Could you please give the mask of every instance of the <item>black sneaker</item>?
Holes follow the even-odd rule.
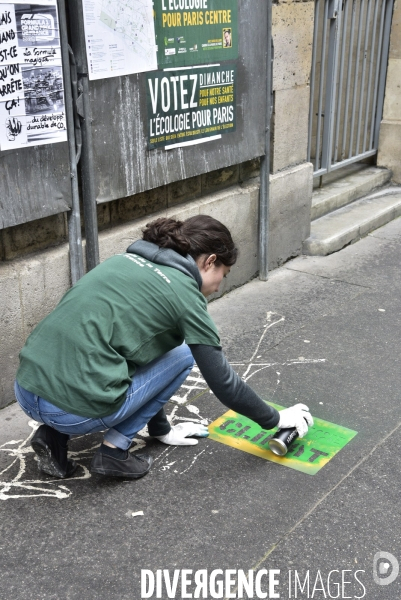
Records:
[[[126,451],[124,457],[118,458],[109,455],[102,452],[99,448],[93,457],[90,468],[90,472],[106,476],[128,478],[137,479],[147,474],[153,462],[153,458],[149,455],[145,454],[137,454],[133,455]]]
[[[65,478],[71,476],[75,471],[77,467],[75,461],[67,459],[67,444],[69,436],[59,432],[47,425],[43,424],[37,430],[33,436],[31,441],[31,445],[37,456],[39,470],[54,477],[61,478]]]

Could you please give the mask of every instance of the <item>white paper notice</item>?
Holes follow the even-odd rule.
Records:
[[[57,8],[56,0],[37,0],[34,5],[20,2],[6,3],[0,0],[0,150],[7,150],[29,146],[53,143],[67,140],[62,69]]]
[[[148,71],[157,69],[157,61],[152,0],[83,0],[86,47],[87,53],[89,77],[92,80],[100,79]]]

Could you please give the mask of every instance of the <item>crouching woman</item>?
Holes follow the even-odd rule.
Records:
[[[130,245],[126,252],[108,259],[81,278],[64,296],[58,305],[32,332],[22,350],[15,385],[16,398],[25,413],[41,424],[31,441],[41,471],[56,477],[65,478],[73,474],[77,464],[67,456],[69,436],[105,431],[103,442],[93,456],[90,472],[106,476],[138,478],[148,473],[152,463],[151,455],[128,452],[135,435],[147,425],[149,434],[166,444],[181,445],[197,443],[193,436],[207,436],[206,427],[189,423],[172,426],[167,419],[163,407],[184,382],[196,362],[208,386],[225,406],[251,419],[267,430],[276,426],[297,428],[302,438],[313,420],[305,405],[297,405],[279,412],[265,403],[233,370],[224,356],[216,327],[208,313],[206,297],[218,290],[221,282],[237,260],[237,251],[229,231],[223,224],[209,216],[199,215],[181,222],[163,217],[147,225],[142,239]]]

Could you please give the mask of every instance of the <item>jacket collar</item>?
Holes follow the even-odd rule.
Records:
[[[202,284],[202,278],[195,260],[188,254],[184,257],[172,249],[166,248],[162,248],[153,243],[143,240],[138,240],[130,245],[127,249],[127,253],[134,253],[154,263],[174,268],[180,271],[186,275],[193,278],[197,283],[199,290],[201,290]]]

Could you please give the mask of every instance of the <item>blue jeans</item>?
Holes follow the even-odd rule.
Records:
[[[187,344],[183,344],[146,365],[137,368],[130,386],[127,391],[125,402],[115,413],[106,417],[98,418],[87,418],[69,413],[61,409],[42,398],[22,388],[16,380],[14,388],[17,400],[21,407],[28,416],[37,421],[44,423],[65,434],[85,434],[108,430],[104,437],[106,441],[124,450],[129,448],[135,436],[177,391],[189,374],[194,364],[192,354]]]

